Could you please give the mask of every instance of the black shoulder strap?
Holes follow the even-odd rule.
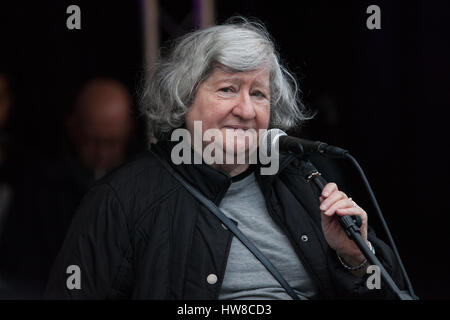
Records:
[[[163,165],[183,186],[187,190],[204,205],[239,239],[266,268],[294,300],[300,300],[299,296],[295,292],[276,268],[270,261],[236,226],[216,205],[191,185],[172,168],[168,163],[153,152],[155,156]]]

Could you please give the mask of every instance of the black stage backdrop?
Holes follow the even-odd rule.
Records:
[[[448,179],[449,171],[447,110],[450,106],[449,74],[450,38],[448,27],[450,4],[445,1],[255,1],[216,1],[216,22],[222,22],[232,15],[256,17],[265,23],[276,42],[285,63],[299,78],[304,100],[310,109],[318,112],[317,117],[295,133],[304,137],[324,141],[347,148],[358,159],[365,170],[389,225],[417,294],[424,299],[449,299],[450,275],[448,225],[450,212]],[[74,1],[33,2],[3,1],[0,7],[0,66],[12,75],[15,100],[11,128],[18,142],[24,147],[26,160],[30,162],[41,154],[51,156],[57,154],[64,131],[64,118],[82,81],[98,74],[120,78],[135,95],[142,75],[143,51],[140,8],[141,1]],[[353,184],[346,186],[346,191],[356,200],[367,207],[371,224],[378,226],[377,219],[357,178],[353,176]],[[79,4],[82,14],[82,30],[67,30],[66,25],[66,8],[71,4]],[[381,9],[381,30],[370,30],[366,27],[367,7],[376,3]],[[190,2],[163,1],[167,14],[181,18],[189,14]],[[348,164],[336,160],[343,172],[354,175]],[[162,32],[162,41],[170,39],[170,35]],[[136,139],[145,140],[142,131]],[[377,228],[378,233],[383,237],[382,230]]]

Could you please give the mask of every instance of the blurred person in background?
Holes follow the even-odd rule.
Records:
[[[10,90],[10,82],[7,74],[0,71],[0,234],[3,228],[3,223],[8,213],[12,197],[13,190],[11,185],[12,173],[10,169],[11,163],[9,155],[9,151],[11,144],[11,136],[7,126],[12,105],[12,94]]]
[[[17,138],[14,132],[14,126],[13,122],[15,107],[15,80],[16,76],[7,69],[1,68],[0,71],[0,238],[5,234],[8,219],[13,211],[15,200],[19,192],[23,173],[24,163],[23,158],[24,150],[22,145]],[[0,298],[4,297],[4,292],[9,290],[7,279],[0,272]],[[0,256],[0,264],[6,258],[1,255]]]
[[[134,125],[131,115],[131,98],[126,88],[118,81],[111,79],[95,79],[87,83],[78,98],[75,109],[70,115],[68,119],[68,131],[79,161],[92,174],[94,178],[99,178],[111,169],[117,166],[124,160],[127,144]]]
[[[28,164],[21,188],[13,205],[12,211],[8,218],[4,233],[0,243],[0,275],[8,281],[10,289],[2,295],[6,298],[41,298],[51,265],[64,239],[66,232],[81,198],[95,180],[122,163],[128,157],[139,151],[133,135],[135,126],[132,110],[132,98],[126,86],[116,79],[98,77],[87,81],[82,87],[74,102],[74,107],[66,119],[67,138],[60,154],[57,158],[37,157]]]

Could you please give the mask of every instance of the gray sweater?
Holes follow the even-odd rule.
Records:
[[[316,295],[317,291],[299,259],[287,237],[269,215],[262,193],[253,173],[243,179],[233,183],[227,192],[219,207],[226,216],[238,222],[238,227],[276,267],[290,285],[297,293],[300,298],[309,299]],[[234,236],[231,246],[219,299],[291,299],[284,289],[257,258]]]

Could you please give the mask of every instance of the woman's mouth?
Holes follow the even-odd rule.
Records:
[[[229,126],[225,126],[223,127],[228,130],[232,130],[239,131],[237,130],[245,131],[250,129],[249,127],[243,126],[227,125]]]

